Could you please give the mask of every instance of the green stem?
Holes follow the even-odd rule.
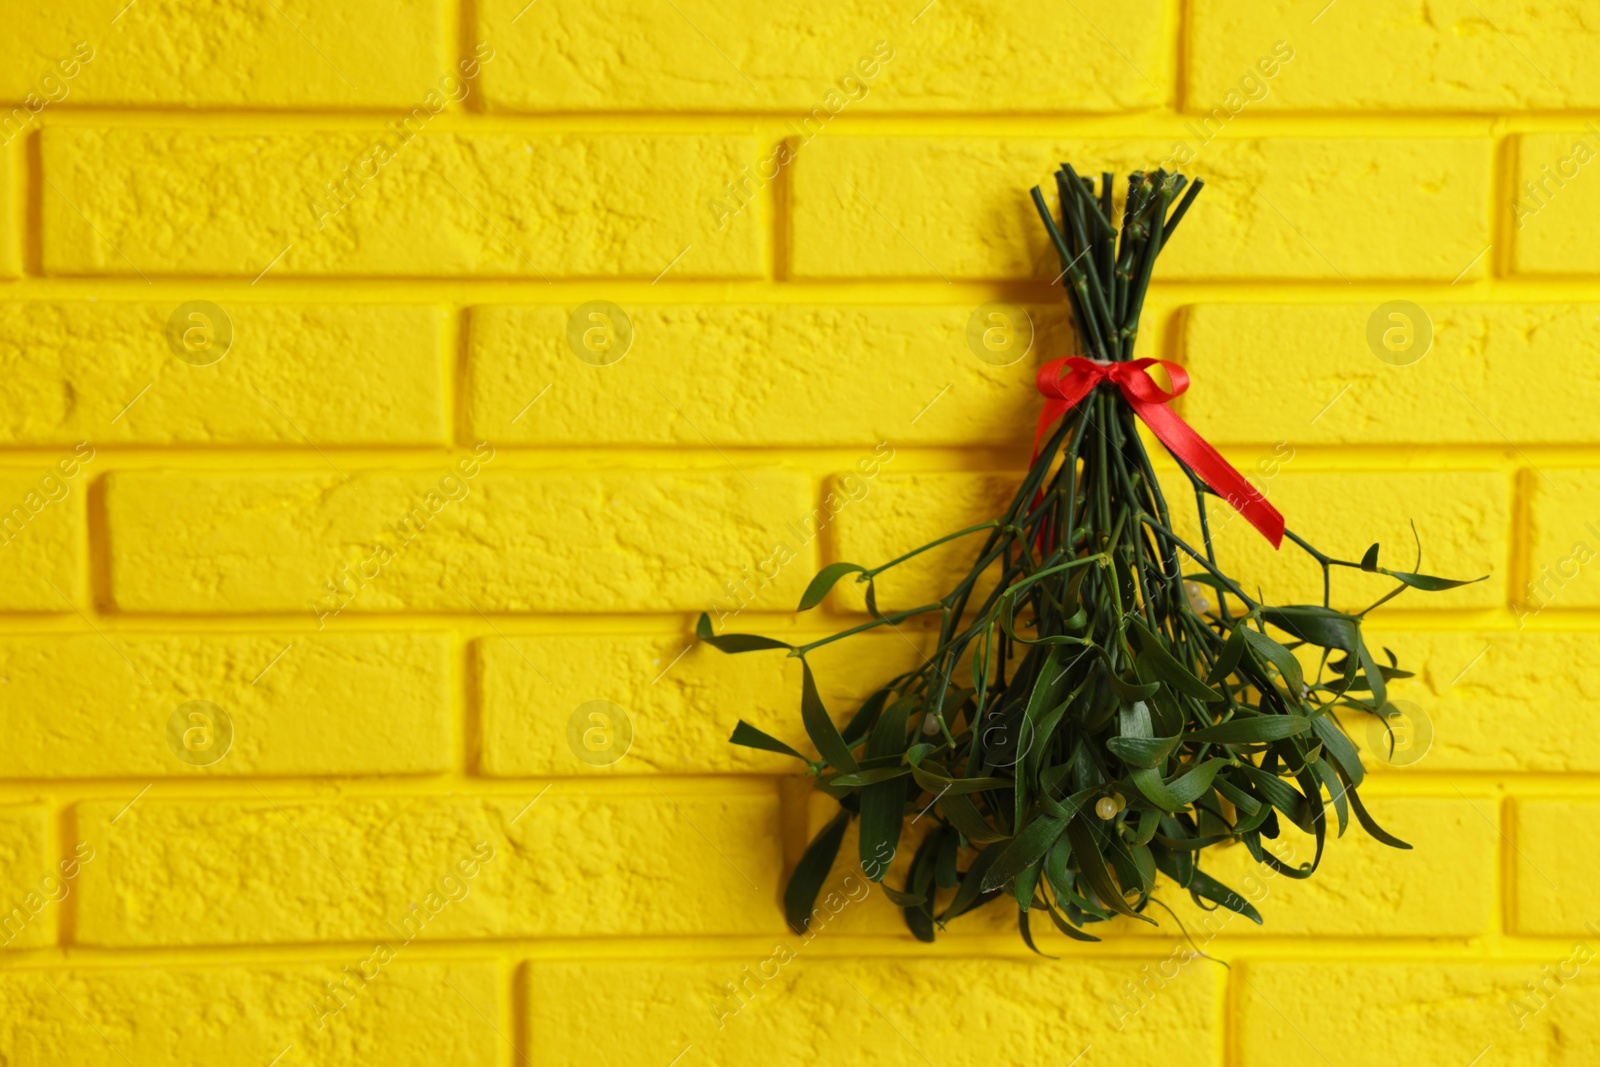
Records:
[[[875,568],[864,571],[858,581],[873,578],[887,570],[936,547],[984,529],[993,529],[1000,526],[999,520],[992,520],[945,536],[922,546]]]
[[[942,604],[935,603],[881,617],[807,644],[793,648],[788,655],[792,657],[802,657],[815,649],[856,634],[884,625],[893,625],[920,614],[940,610]]]

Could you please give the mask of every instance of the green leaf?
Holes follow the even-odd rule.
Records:
[[[1303,673],[1298,661],[1290,650],[1278,642],[1241,622],[1235,629],[1235,633],[1242,633],[1244,640],[1256,654],[1276,668],[1289,688],[1291,699],[1298,700],[1304,686]]]
[[[1160,768],[1180,742],[1190,740],[1194,735],[1180,735],[1167,738],[1141,738],[1114,736],[1107,739],[1106,748],[1131,768]]]
[[[1031,867],[1041,859],[1065,830],[1066,821],[1048,816],[1039,816],[1005,845],[1001,855],[987,870],[980,888],[987,890],[1000,888],[1026,867]]]
[[[902,765],[869,769],[835,775],[829,779],[834,785],[841,787],[866,787],[908,776],[912,772],[909,766]],[[897,810],[896,815],[898,821],[899,814]]]
[[[1212,780],[1221,768],[1228,765],[1225,759],[1208,759],[1165,782],[1154,769],[1136,769],[1131,772],[1130,777],[1143,795],[1161,809],[1169,812],[1178,811],[1205,794],[1210,788]]]
[[[1080,872],[1102,906],[1112,911],[1155,925],[1154,920],[1135,911],[1128,905],[1107,866],[1096,839],[1097,830],[1088,825],[1088,816],[1080,815],[1068,824],[1066,834],[1079,865]]]
[[[1257,743],[1277,740],[1311,731],[1312,720],[1296,715],[1270,714],[1239,718],[1193,731],[1184,736],[1182,740],[1231,744]]]
[[[1024,717],[1030,728],[1035,728],[1046,713],[1046,709],[1054,707],[1060,700],[1066,688],[1066,679],[1070,664],[1064,665],[1068,652],[1062,645],[1050,648],[1039,671],[1029,698]]]
[[[817,895],[831,868],[841,845],[850,817],[848,812],[841,811],[809,844],[795,868],[785,889],[784,898],[785,915],[789,926],[797,934],[805,934],[811,918]]]
[[[920,898],[916,904],[903,907],[902,912],[909,929],[920,941],[931,942],[935,939],[933,919],[931,909],[926,902],[932,898],[934,887],[934,864],[937,835],[929,834],[918,848],[912,862],[905,893],[911,897]]]
[[[1039,778],[1042,789],[1037,798],[1041,809],[1046,813],[1059,819],[1070,820],[1088,799],[1103,792],[1100,786],[1091,786],[1069,796],[1063,802],[1054,799],[1051,791],[1059,784],[1059,778],[1054,778],[1047,775]],[[1060,770],[1070,769],[1064,767]]]
[[[806,757],[785,743],[769,735],[741,719],[737,723],[729,740],[732,744],[784,754],[810,762]]]
[[[877,722],[868,741],[866,753],[869,758],[901,756],[905,751],[907,739],[906,731],[910,705],[906,700],[897,700]]]
[[[1152,840],[1164,814],[1154,810],[1144,810],[1139,812],[1137,824],[1133,834],[1129,839],[1129,844],[1146,845]]]
[[[826,566],[817,573],[804,592],[798,606],[797,611],[806,611],[818,605],[827,595],[841,578],[850,573],[865,573],[866,568],[852,563],[844,562],[836,562]]]
[[[1090,942],[1099,942],[1101,939],[1080,929],[1063,919],[1053,908],[1046,904],[1047,911],[1057,929],[1066,936],[1076,940]]]
[[[935,863],[935,884],[940,888],[954,888],[960,883],[957,866],[959,851],[960,833],[947,830],[937,831],[942,834]]]
[[[1236,669],[1246,647],[1244,634],[1245,622],[1241,619],[1233,628],[1224,646],[1206,679],[1208,685],[1214,685],[1222,681]]]
[[[1356,652],[1375,704],[1380,707],[1387,701],[1386,684],[1376,662],[1363,641],[1358,641]]]
[[[921,766],[915,766],[912,771],[914,779],[925,789],[945,797],[962,796],[984,791],[1013,789],[1015,784],[1012,779],[995,777],[953,778],[935,771],[931,771]]]
[[[988,867],[998,859],[1002,851],[1000,847],[991,846],[978,852],[968,869],[962,876],[957,891],[945,911],[938,916],[938,922],[946,922],[972,908],[979,902],[980,888]]]
[[[1020,910],[1025,916],[1034,900],[1041,864],[1037,862],[1017,872],[1012,883],[1012,896],[1018,903]]]
[[[1067,870],[1067,864],[1072,855],[1070,842],[1067,837],[1061,836],[1047,853],[1043,868],[1046,880],[1058,898],[1069,898],[1072,894],[1071,880]]]
[[[1206,702],[1221,702],[1223,696],[1208,686],[1166,648],[1158,636],[1135,617],[1129,616],[1127,625],[1139,636],[1140,648],[1136,661],[1146,675],[1157,679],[1177,693]]]
[[[1234,835],[1228,834],[1189,838],[1172,838],[1162,834],[1156,834],[1154,840],[1165,848],[1174,851],[1198,851],[1216,844],[1232,840]],[[1223,781],[1220,777],[1214,781],[1214,785]]]
[[[1259,925],[1263,924],[1263,920],[1258,911],[1243,897],[1197,868],[1194,872],[1187,888],[1198,899],[1202,898],[1213,902],[1248,918]]]
[[[974,844],[983,844],[1003,840],[1005,835],[991,827],[984,818],[968,795],[945,792],[939,799],[936,806],[953,827]]]
[[[1154,681],[1147,683],[1127,682],[1113,672],[1108,672],[1108,678],[1113,692],[1125,705],[1148,700],[1154,697],[1160,690],[1160,683]]]
[[[1230,769],[1229,777],[1242,776],[1271,806],[1284,814],[1291,822],[1308,833],[1312,832],[1312,820],[1311,803],[1293,787],[1277,776],[1262,770],[1248,763],[1242,763]]]
[[[1350,652],[1358,639],[1358,621],[1356,617],[1331,609],[1313,605],[1295,605],[1280,608],[1264,607],[1259,611],[1263,620],[1285,631],[1298,639],[1322,647]]]
[[[872,616],[880,619],[884,617],[877,604],[876,588],[874,579],[869,579],[866,584],[866,589],[864,595],[865,605]]]
[[[1377,824],[1367,811],[1354,787],[1348,789],[1346,794],[1359,822],[1369,835],[1383,843],[1399,849],[1410,850],[1412,845],[1390,834]]]
[[[1129,738],[1145,739],[1154,738],[1152,721],[1148,705],[1141,700],[1124,706],[1119,710],[1120,728],[1122,736]]]
[[[1154,887],[1157,871],[1153,855],[1148,846],[1140,842],[1130,841],[1127,847],[1139,880],[1141,891],[1148,894]],[[1144,813],[1152,816],[1156,813]]]
[[[1361,560],[1360,567],[1363,571],[1369,572],[1376,572],[1378,569],[1378,556],[1380,547],[1378,543],[1374,543],[1368,549]]]
[[[1319,757],[1308,762],[1308,766],[1319,786],[1327,791],[1336,812],[1338,824],[1338,832],[1341,837],[1346,830],[1348,822],[1348,806],[1346,798],[1346,788],[1336,772],[1326,759]],[[1323,805],[1321,814],[1325,817],[1327,805]],[[1322,794],[1318,791],[1317,798],[1320,804]]]
[[[886,857],[892,857],[898,848],[902,833],[907,782],[895,780],[911,773],[910,765],[898,762],[893,766],[858,772],[844,777],[855,779],[877,776],[871,781],[862,781],[861,818],[858,842],[863,871],[876,872],[879,881],[888,868]],[[908,705],[906,700],[897,700],[878,721],[867,743],[866,755],[870,759],[900,756],[905,746]]]
[[[807,733],[823,758],[829,765],[841,771],[852,772],[858,769],[858,764],[823,704],[817,690],[814,677],[809,664],[802,660],[803,678],[801,707],[802,719]]]
[[[942,796],[962,795],[991,790],[1012,789],[1015,783],[1012,779],[995,777],[950,778],[938,763],[926,759],[925,752],[918,751],[932,746],[914,746],[908,752],[908,758],[912,763],[914,779],[924,788]],[[934,769],[924,767],[924,762]]]
[[[1487,580],[1488,575],[1469,580],[1454,580],[1433,576],[1378,568],[1380,572],[1401,582],[1410,587],[1428,591],[1442,591]]]
[[[1364,769],[1355,746],[1336,723],[1324,715],[1311,720],[1313,730],[1324,746],[1332,760],[1343,773],[1351,785],[1360,785],[1364,778]]]
[[[1254,815],[1261,811],[1263,806],[1261,802],[1248,793],[1229,782],[1227,778],[1219,774],[1212,782],[1212,787],[1239,810],[1247,815]]]
[[[1020,935],[1026,946],[1036,954],[1048,960],[1055,960],[1059,958],[1042,952],[1035,944],[1031,931],[1027,905],[1019,903],[1018,926]]]
[[[713,630],[708,615],[703,613],[697,625],[697,635],[700,640],[725,653],[734,654],[753,651],[777,649],[792,650],[793,646],[783,642],[757,635],[743,634],[732,634],[716,635]]]
[[[896,890],[885,883],[879,887],[885,895],[894,903],[902,907],[915,907],[927,903],[927,896]]]
[[[873,728],[882,712],[883,707],[892,692],[891,688],[886,687],[876,691],[866,699],[841,732],[847,744],[853,747],[866,737],[869,731]]]

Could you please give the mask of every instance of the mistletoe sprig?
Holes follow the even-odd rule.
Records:
[[[1335,558],[1283,530],[1323,571],[1323,603],[1274,607],[1253,598],[1219,567],[1206,514],[1211,485],[1179,456],[1199,513],[1199,545],[1180,538],[1124,393],[1098,378],[1047,437],[1003,516],[929,543],[875,568],[842,561],[823,568],[801,598],[800,611],[814,608],[847,575],[863,585],[871,620],[801,646],[745,633],[717,635],[702,615],[698,636],[726,653],[782,649],[802,661],[801,718],[819,757],[814,760],[740,720],[731,742],[799,757],[841,809],[805,850],[784,894],[788,922],[802,933],[850,822],[857,821],[862,868],[879,881],[913,817],[931,827],[916,844],[904,887],[885,887],[916,937],[929,942],[947,921],[1005,895],[1016,903],[1023,940],[1033,947],[1030,918],[1040,911],[1067,937],[1095,941],[1084,927],[1119,914],[1144,920],[1160,874],[1196,898],[1262,921],[1253,905],[1201,869],[1209,850],[1239,842],[1256,861],[1292,878],[1308,878],[1322,859],[1329,806],[1342,836],[1352,812],[1367,834],[1398,849],[1411,847],[1376,824],[1358,796],[1364,773],[1356,749],[1333,714],[1338,707],[1387,717],[1387,685],[1403,672],[1390,652],[1380,664],[1361,634],[1367,613],[1409,588],[1441,590],[1467,583],[1380,567],[1376,544],[1358,562]],[[1152,267],[1204,183],[1161,170],[1131,175],[1117,229],[1112,174],[1095,186],[1064,164],[1056,176],[1061,216],[1054,218],[1037,186],[1031,195],[1059,256],[1082,350],[1099,374],[1131,360]],[[855,634],[925,618],[938,621],[936,645],[921,666],[886,681],[840,729],[820,698],[807,654]],[[939,600],[907,610],[879,612],[875,579],[938,546],[982,538],[967,575]],[[1331,607],[1331,574],[1341,568],[1388,575],[1396,587],[1360,612]],[[1283,819],[1316,838],[1315,858],[1295,867],[1273,854]]]

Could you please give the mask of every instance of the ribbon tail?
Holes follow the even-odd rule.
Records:
[[[1253,525],[1276,549],[1280,547],[1285,529],[1285,521],[1281,513],[1207,442],[1186,423],[1163,404],[1137,402],[1132,405],[1140,418],[1170,451]]]

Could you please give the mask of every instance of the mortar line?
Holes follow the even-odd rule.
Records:
[[[1496,843],[1498,860],[1496,874],[1499,892],[1496,897],[1499,907],[1495,922],[1499,928],[1502,942],[1512,937],[1519,927],[1514,918],[1520,899],[1516,859],[1519,852],[1517,841],[1521,835],[1517,807],[1513,794],[1509,791],[1501,800],[1498,811],[1502,840]]]
[[[1532,578],[1532,543],[1534,534],[1533,505],[1535,471],[1520,467],[1512,477],[1512,505],[1508,540],[1509,550],[1507,562],[1507,593],[1508,607],[1525,603],[1527,584]]]
[[[453,303],[444,310],[441,325],[441,348],[445,355],[443,371],[441,406],[446,415],[446,439],[457,447],[468,447],[468,428],[470,424],[470,337],[473,324],[473,306]]]
[[[1173,86],[1170,100],[1166,101],[1166,107],[1175,115],[1182,115],[1188,105],[1189,47],[1193,37],[1192,28],[1193,17],[1192,0],[1174,0],[1168,14],[1173,20],[1172,30],[1174,37],[1171,48],[1173,67]]]
[[[1491,132],[1488,211],[1486,232],[1491,243],[1492,251],[1487,260],[1485,273],[1488,281],[1507,274],[1514,259],[1515,232],[1510,229],[1509,193],[1515,186],[1514,172],[1518,138],[1501,131]]]

